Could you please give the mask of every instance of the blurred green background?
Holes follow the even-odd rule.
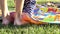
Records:
[[[49,1],[54,2],[60,2],[60,0],[36,0],[37,4],[42,4]],[[13,10],[15,5],[14,2],[14,0],[8,0],[8,4],[9,10]]]
[[[9,26],[5,26],[1,24],[0,25],[0,34],[60,34],[60,24],[52,24],[40,25],[28,24],[19,26],[15,26],[11,24],[7,25]],[[10,11],[14,10],[14,1],[12,0],[8,0],[8,4],[9,10],[12,10]],[[47,1],[49,0],[37,0],[38,5],[39,4]],[[59,2],[58,0],[57,0],[50,0],[48,1]],[[0,23],[1,23],[1,22],[0,21]]]

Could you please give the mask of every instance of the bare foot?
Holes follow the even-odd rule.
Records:
[[[3,20],[2,18],[2,24],[4,25],[8,25],[9,23],[9,22],[8,18],[4,18]]]
[[[21,25],[26,24],[26,21],[24,21],[20,19],[15,19],[14,24],[15,25]]]
[[[23,17],[25,14],[23,13],[20,18],[16,17],[15,16],[14,25],[23,25],[28,23],[29,22],[25,21]]]
[[[14,21],[14,25],[21,25],[22,24],[20,20],[21,19],[16,18]]]

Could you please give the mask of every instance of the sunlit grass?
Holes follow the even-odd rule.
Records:
[[[56,24],[52,24],[40,25],[28,24],[21,26],[15,26],[11,24],[7,26],[2,25],[0,21],[0,34],[60,34],[60,25]],[[9,10],[15,10],[13,9],[14,7],[14,1],[12,0],[8,0],[8,4]],[[43,1],[41,0],[37,2]],[[55,1],[56,0],[54,0],[54,1]],[[40,4],[40,3],[39,2],[39,4]]]

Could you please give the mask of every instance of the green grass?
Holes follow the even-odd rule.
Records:
[[[0,21],[0,34],[60,34],[60,25],[58,24],[52,24],[40,25],[28,24],[19,26],[15,26],[11,24],[7,26],[2,25]],[[8,4],[9,10],[12,10],[14,8],[14,4],[13,0],[8,0]]]
[[[0,34],[60,34],[60,25],[54,24],[43,25],[39,25],[29,24],[18,26],[11,25],[11,24],[7,26],[4,26],[0,24]]]

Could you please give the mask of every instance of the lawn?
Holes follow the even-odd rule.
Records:
[[[15,26],[11,24],[7,26],[2,25],[0,20],[0,34],[60,34],[60,25],[58,24],[51,24],[41,25],[29,24],[19,26]],[[14,6],[14,4],[13,0],[8,0],[8,4],[9,10],[13,10]]]

